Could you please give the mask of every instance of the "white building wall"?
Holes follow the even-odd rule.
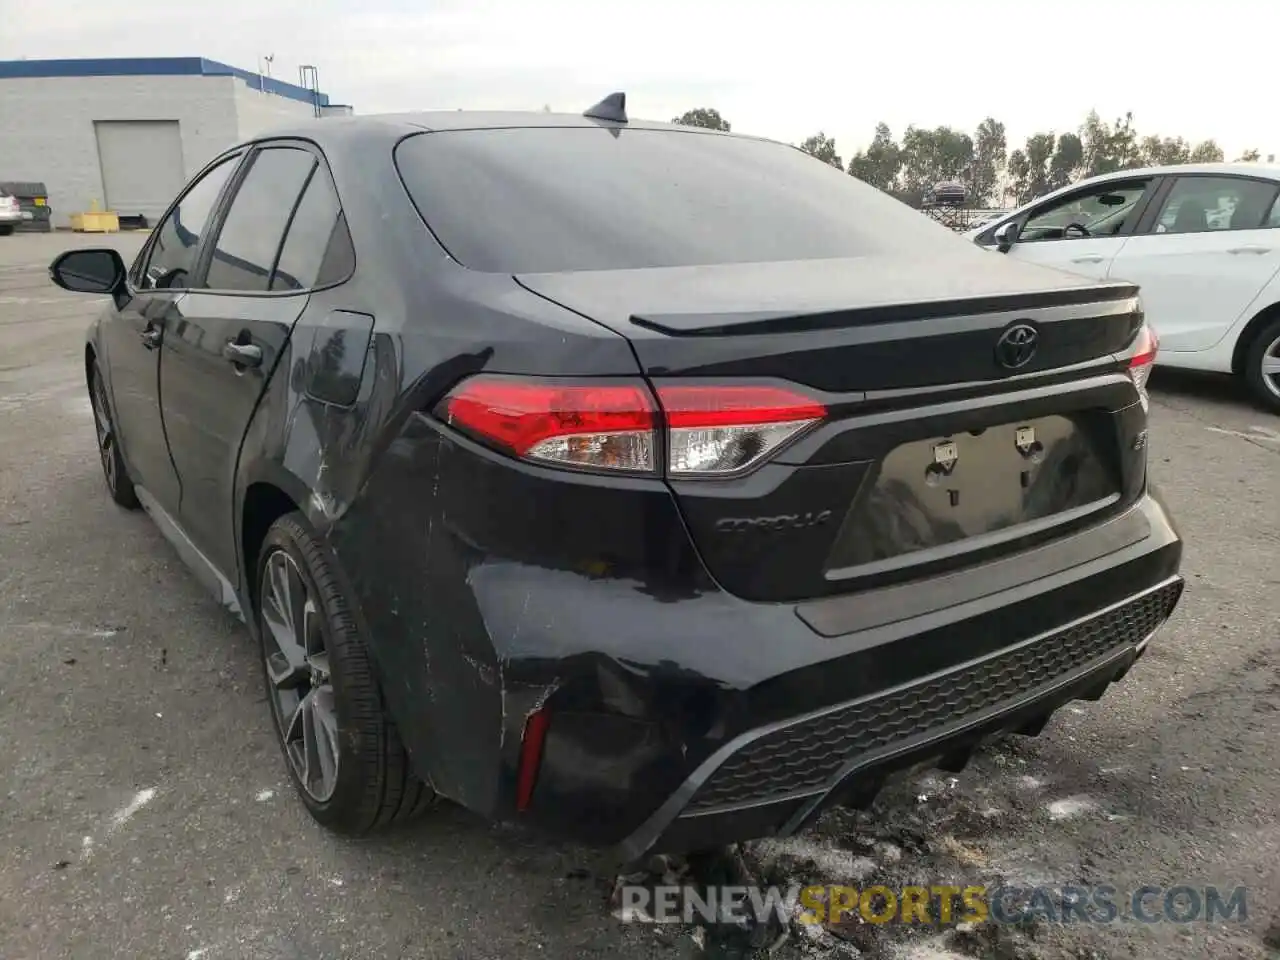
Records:
[[[239,139],[250,139],[278,127],[293,126],[303,121],[315,118],[314,104],[307,103],[260,91],[244,81],[233,78],[235,84],[234,97],[238,123]]]
[[[172,76],[0,78],[0,180],[43,181],[47,186],[55,226],[67,226],[71,214],[89,210],[93,202],[104,205],[104,192],[94,127],[94,120],[177,120],[180,129],[185,177],[190,178],[215,155],[235,143],[275,128],[315,117],[313,105],[253,89],[237,76]]]
[[[88,210],[94,200],[101,206],[104,194],[94,128],[94,120],[178,120],[187,177],[238,138],[234,86],[242,82],[232,77],[179,76],[6,78],[0,84],[0,179],[45,182],[56,225],[66,225],[71,214]]]

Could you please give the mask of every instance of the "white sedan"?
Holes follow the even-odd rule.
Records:
[[[1003,254],[1098,278],[1124,279],[1139,284],[1148,319],[1160,337],[1159,365],[1235,374],[1243,378],[1260,404],[1280,414],[1280,181],[1280,167],[1249,163],[1217,163],[1118,171],[1069,185],[968,232],[970,238]]]

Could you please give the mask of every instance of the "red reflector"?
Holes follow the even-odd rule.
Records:
[[[527,718],[524,730],[517,777],[517,810],[523,812],[530,806],[540,766],[543,748],[549,725],[549,714],[544,710],[537,710]]]
[[[1159,337],[1149,325],[1144,324],[1140,330],[1134,344],[1135,352],[1130,361],[1130,368],[1152,363],[1157,355],[1159,347]]]
[[[687,385],[665,384],[657,388],[659,400],[670,428],[701,428],[816,420],[825,417],[827,412],[824,405],[803,394],[775,386],[723,385]]]
[[[491,376],[478,376],[462,383],[446,398],[445,411],[448,422],[523,456],[543,441],[573,435],[606,435],[641,431],[650,433],[654,428],[654,408],[648,391],[639,383],[566,384],[553,381],[538,382]]]

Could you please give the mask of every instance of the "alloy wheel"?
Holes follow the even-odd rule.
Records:
[[[1261,380],[1264,386],[1272,392],[1275,396],[1280,397],[1280,336],[1278,336],[1262,351],[1261,360]]]
[[[117,478],[115,448],[116,441],[108,403],[102,378],[95,374],[91,391],[91,402],[97,434],[98,447],[106,481],[110,490],[114,492],[117,486]]]
[[[337,783],[340,752],[336,709],[322,614],[295,560],[287,551],[277,548],[265,560],[260,588],[264,656],[275,718],[286,756],[300,785],[313,800],[322,804],[332,797]]]

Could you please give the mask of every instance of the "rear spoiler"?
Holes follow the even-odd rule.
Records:
[[[632,315],[629,320],[636,326],[672,336],[707,336],[784,334],[886,323],[907,322],[960,316],[1112,302],[1136,298],[1140,290],[1135,284],[1107,283],[1096,286],[971,298],[884,304],[800,314],[774,311]]]

